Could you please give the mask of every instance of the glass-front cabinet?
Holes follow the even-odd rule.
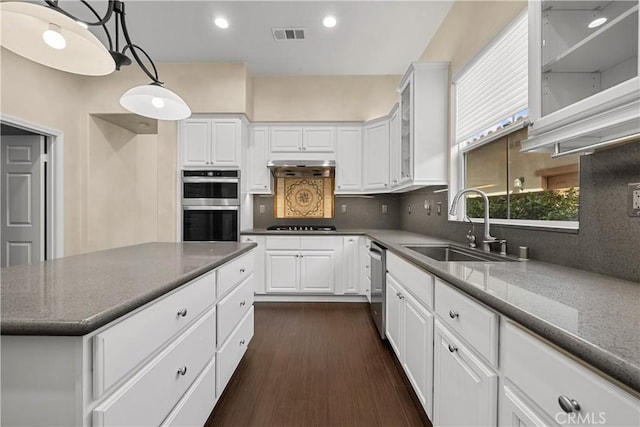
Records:
[[[535,136],[553,131],[558,140],[581,136],[590,141],[638,132],[638,102],[640,91],[638,52],[639,31],[638,22],[638,1],[594,1],[530,0],[529,5],[529,103],[530,115],[533,125],[528,134]],[[570,125],[574,126],[582,121],[585,129],[560,132],[558,128]],[[551,137],[538,141],[549,143]]]
[[[411,156],[412,134],[412,90],[412,79],[409,79],[405,87],[401,93],[401,99],[400,103],[401,107],[400,114],[400,181],[404,182],[411,179]]]

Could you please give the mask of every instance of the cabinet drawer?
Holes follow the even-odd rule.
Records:
[[[336,241],[336,238],[332,237],[324,236],[307,236],[303,237],[300,237],[300,250],[333,250],[342,243],[340,241]]]
[[[226,294],[230,290],[242,280],[248,277],[253,272],[254,264],[254,254],[252,250],[250,252],[226,264],[217,270],[217,297],[220,298]]]
[[[435,310],[443,322],[463,338],[482,356],[494,366],[497,366],[498,328],[498,318],[497,314],[484,307],[479,303],[455,290],[450,286],[436,278],[435,283]]]
[[[296,251],[300,249],[300,238],[296,236],[268,236],[266,239],[266,249],[285,250],[292,250]]]
[[[429,308],[433,309],[433,297],[434,277],[428,273],[422,270],[392,253],[387,251],[387,271],[406,288],[420,302]]]
[[[249,311],[221,348],[217,351],[216,360],[216,396],[219,398],[243,356],[253,335],[254,327],[254,310],[252,306]]]
[[[215,350],[215,308],[206,314],[157,357],[144,367],[127,383],[93,411],[93,426],[140,426],[159,425],[165,418],[204,368],[213,358]],[[182,373],[177,371],[183,369]]]
[[[93,348],[93,360],[94,398],[98,398],[106,390],[116,383],[169,339],[196,318],[215,302],[215,276],[212,272],[194,280],[177,291],[100,333],[94,337]]]
[[[216,403],[215,392],[215,357],[195,381],[192,386],[185,394],[169,416],[164,421],[161,427],[201,426],[205,424]]]
[[[618,426],[640,426],[640,401],[612,384],[542,341],[512,324],[507,323],[502,338],[505,375],[512,382],[553,419],[562,424],[594,424]],[[577,412],[565,413],[558,402],[561,396],[577,402],[581,409]],[[572,423],[570,417],[576,417]]]
[[[252,274],[237,287],[228,294],[225,298],[218,302],[217,307],[218,317],[217,328],[218,326],[217,338],[218,348],[222,345],[228,336],[253,305],[254,297],[254,275]]]

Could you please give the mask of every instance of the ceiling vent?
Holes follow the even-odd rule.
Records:
[[[306,30],[303,28],[272,28],[272,32],[273,36],[276,41],[300,40],[304,40],[306,37]]]

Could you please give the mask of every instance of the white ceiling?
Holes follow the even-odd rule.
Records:
[[[133,41],[147,51],[155,62],[245,61],[252,73],[265,75],[286,74],[358,75],[363,74],[403,74],[410,62],[418,60],[452,5],[452,1],[161,1],[125,0],[129,32]],[[301,27],[307,30],[307,40],[274,41],[271,31],[271,27]],[[212,22],[217,15],[225,16],[231,25],[227,30],[218,29]],[[328,14],[334,15],[338,22],[336,27],[327,30],[322,24],[322,18]],[[77,4],[69,7],[76,11]]]

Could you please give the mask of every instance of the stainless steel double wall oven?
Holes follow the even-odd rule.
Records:
[[[183,241],[239,241],[240,199],[240,170],[182,170],[182,235]]]

